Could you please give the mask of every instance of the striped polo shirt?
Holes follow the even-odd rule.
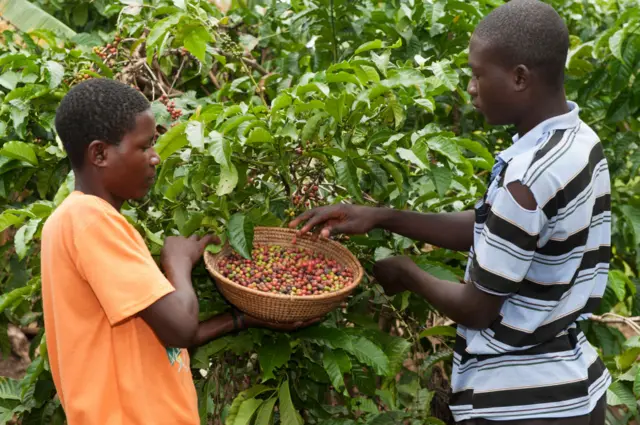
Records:
[[[456,421],[477,418],[500,420],[571,417],[589,414],[612,380],[604,365],[577,325],[577,321],[585,319],[598,307],[606,287],[609,267],[611,228],[609,168],[599,138],[579,117],[579,108],[574,102],[568,102],[570,113],[548,119],[520,138],[514,137],[514,144],[500,154],[497,164],[505,164],[492,180],[485,197],[476,204],[474,244],[470,252],[464,280],[486,292],[506,297],[499,316],[489,328],[478,330],[458,326],[452,381],[451,409]],[[527,210],[520,206],[507,190],[507,184],[517,181],[527,186],[537,202],[537,210]]]

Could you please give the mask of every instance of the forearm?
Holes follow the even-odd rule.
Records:
[[[194,347],[200,346],[214,339],[218,338],[234,331],[240,329],[240,323],[237,329],[234,326],[233,316],[229,313],[223,313],[205,321],[199,323],[197,332],[192,345]]]
[[[406,237],[428,243],[440,247],[460,251],[468,251],[473,243],[475,215],[473,211],[450,213],[429,214],[383,208],[379,210],[377,223],[378,227]]]
[[[479,290],[472,284],[463,284],[439,279],[420,269],[416,264],[406,269],[406,282],[402,283],[410,290],[426,299],[432,306],[455,322],[469,328],[482,329],[489,327],[498,315],[503,301],[500,297],[487,294]]]

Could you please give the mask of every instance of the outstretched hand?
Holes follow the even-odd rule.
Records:
[[[326,238],[339,233],[346,234],[365,234],[377,225],[378,219],[379,209],[367,207],[342,204],[315,208],[305,212],[290,222],[289,227],[296,228],[299,224],[304,223],[303,227],[298,231],[297,236],[301,236],[315,229],[315,236],[321,235]]]

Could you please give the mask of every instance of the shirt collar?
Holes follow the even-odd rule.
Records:
[[[555,116],[544,121],[538,125],[521,137],[517,133],[513,138],[513,144],[498,155],[501,160],[507,163],[513,158],[518,155],[524,153],[538,145],[545,137],[548,133],[555,130],[571,128],[578,124],[579,116],[579,107],[575,102],[566,101],[570,111],[566,114]]]

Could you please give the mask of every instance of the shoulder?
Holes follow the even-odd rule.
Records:
[[[76,192],[73,192],[59,205],[49,218],[45,224],[45,228],[62,228],[70,230],[74,232],[80,232],[95,224],[102,226],[122,226],[129,227],[129,224],[123,215],[105,201],[97,197]]]
[[[517,181],[528,188],[539,206],[543,207],[551,199],[570,185],[583,188],[589,185],[593,176],[607,170],[607,164],[602,144],[596,133],[584,122],[580,121],[574,127],[552,131],[536,149],[514,158],[505,177],[505,185]]]

